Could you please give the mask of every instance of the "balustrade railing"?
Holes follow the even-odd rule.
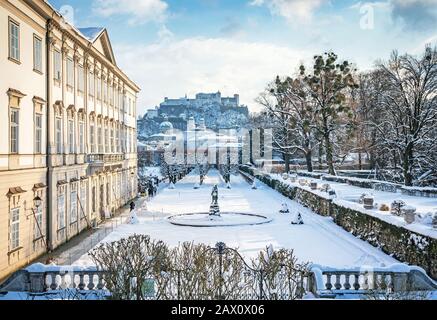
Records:
[[[391,293],[417,291],[437,292],[437,283],[427,276],[423,269],[402,264],[393,265],[388,267],[339,269],[316,265],[312,265],[309,269],[276,264],[272,269],[249,266],[237,251],[227,247],[222,243],[218,243],[215,247],[206,249],[205,254],[212,253],[209,257],[211,261],[207,270],[193,273],[191,269],[183,270],[163,270],[149,274],[141,285],[141,299],[175,300],[230,299],[279,300],[300,299],[310,292],[317,298],[334,298],[349,295],[363,295],[371,293]],[[114,276],[118,279],[120,275],[111,274],[96,267],[58,266],[48,266],[36,264],[16,273],[0,286],[0,293],[12,291],[40,294],[50,294],[73,289],[82,294],[89,292],[98,292],[110,295],[105,279],[114,281]],[[133,291],[138,293],[136,279],[127,279],[128,282],[132,281]],[[134,293],[133,299],[139,299]],[[120,278],[122,282],[127,281]]]
[[[437,283],[427,276],[426,272],[422,269],[418,267],[412,267],[402,264],[398,264],[387,267],[369,267],[345,269],[337,269],[315,265],[312,266],[311,273],[313,278],[311,292],[320,297],[332,297],[350,294],[365,294],[370,292],[377,293],[394,293],[414,291],[437,291]]]
[[[110,163],[119,162],[125,160],[125,155],[123,154],[89,154],[88,157],[88,163]]]

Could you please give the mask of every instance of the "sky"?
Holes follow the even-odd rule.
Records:
[[[276,76],[294,76],[300,62],[310,66],[313,55],[333,50],[341,59],[355,63],[361,72],[373,67],[376,61],[388,59],[393,49],[403,53],[420,54],[427,44],[437,45],[437,0],[377,0],[369,2],[349,0],[125,0],[49,0],[66,18],[78,27],[107,27],[118,66],[143,89],[138,96],[138,115],[162,102],[165,98],[193,97],[198,92],[220,92],[224,95],[240,94],[241,103],[248,105],[251,111],[256,112],[261,108],[254,100]]]

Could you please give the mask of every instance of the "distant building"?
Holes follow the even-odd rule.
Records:
[[[153,109],[149,109],[143,117],[138,119],[139,138],[142,139],[161,132],[159,127],[162,122],[170,122],[174,129],[182,131],[190,130],[189,125],[190,121],[198,123],[198,126],[204,129],[218,130],[219,129],[227,129],[239,127],[243,127],[247,124],[249,112],[248,107],[244,105],[240,105],[240,98],[237,93],[232,97],[222,97],[221,92],[215,93],[197,93],[194,99],[190,99],[186,96],[182,98],[172,99],[166,97],[162,103]]]
[[[145,117],[149,119],[153,119],[157,117],[158,117],[158,107],[155,107],[155,109],[151,109],[147,110]]]

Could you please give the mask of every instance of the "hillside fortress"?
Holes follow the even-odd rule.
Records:
[[[138,123],[141,134],[145,136],[159,132],[159,124],[165,121],[169,121],[175,129],[187,130],[187,120],[193,117],[197,124],[204,122],[206,127],[210,129],[223,129],[239,127],[246,124],[249,114],[247,105],[240,105],[240,98],[237,93],[232,97],[222,97],[221,92],[219,91],[215,93],[197,93],[194,99],[191,99],[186,96],[182,98],[172,99],[165,97],[163,102],[158,106],[153,109],[149,109],[143,118],[138,119]]]

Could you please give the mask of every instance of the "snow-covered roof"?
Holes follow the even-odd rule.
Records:
[[[100,27],[88,27],[86,28],[78,28],[78,29],[82,34],[82,35],[90,41],[93,42],[96,40],[105,29],[106,28]]]

